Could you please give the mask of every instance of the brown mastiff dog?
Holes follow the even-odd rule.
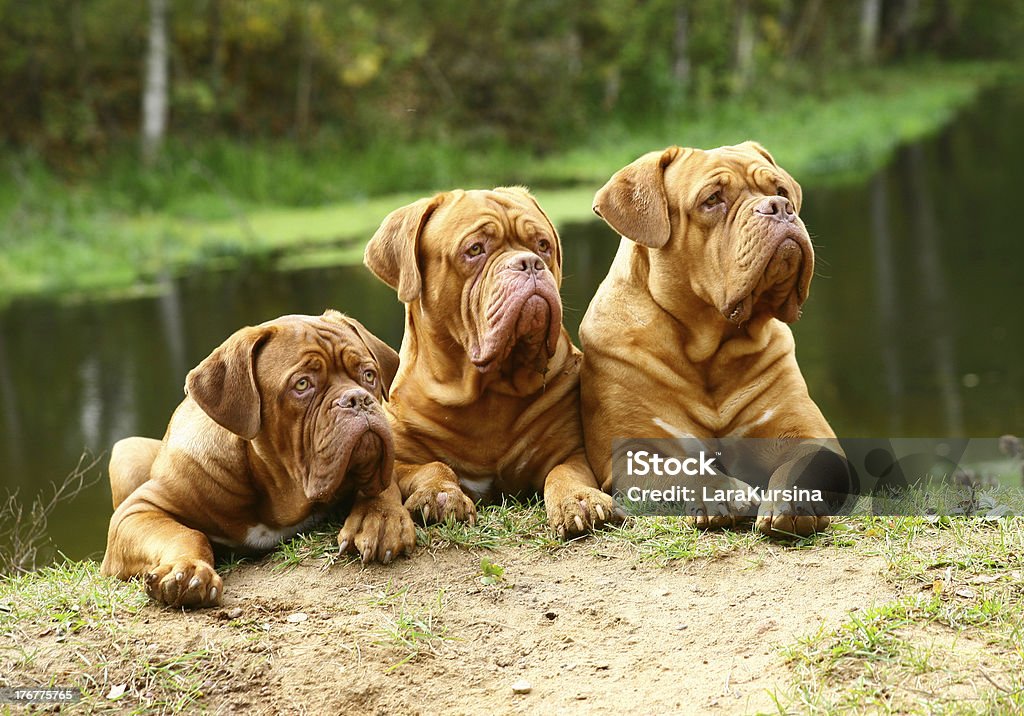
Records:
[[[186,397],[173,414],[163,441],[129,437],[114,446],[110,467],[114,507],[101,573],[126,578],[144,575],[147,593],[166,605],[200,607],[218,604],[223,593],[223,582],[214,570],[211,541],[237,550],[262,551],[308,527],[339,506],[352,506],[337,539],[342,551],[359,550],[364,561],[388,561],[415,546],[415,529],[392,479],[394,463],[393,438],[380,404],[398,368],[398,355],[356,321],[332,310],[321,316],[287,316],[236,332],[186,376]]]
[[[475,521],[475,502],[507,494],[543,492],[550,526],[563,538],[585,532],[618,516],[613,500],[600,491],[584,454],[579,409],[579,354],[562,325],[560,240],[554,226],[525,188],[499,188],[492,191],[454,191],[421,200],[390,213],[368,244],[364,257],[366,265],[396,292],[406,307],[406,328],[401,350],[401,363],[387,405],[396,442],[396,472],[407,509],[425,522],[453,519]]]
[[[596,195],[593,210],[623,237],[610,270],[591,303],[579,330],[583,348],[582,401],[587,454],[606,490],[612,487],[612,440],[616,437],[698,439],[740,436],[755,438],[835,438],[833,431],[811,398],[796,362],[793,337],[787,324],[798,319],[812,279],[814,259],[810,238],[798,214],[802,189],[762,146],[749,142],[708,151],[676,147],[646,154],[616,173]],[[757,510],[757,528],[768,534],[808,534],[829,526],[825,507],[763,502]],[[694,512],[698,526],[715,527],[737,524],[749,503],[698,504]],[[776,457],[776,463],[767,465],[771,490],[792,483],[794,462]],[[722,475],[715,487],[747,486]]]

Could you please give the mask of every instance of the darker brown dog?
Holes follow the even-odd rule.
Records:
[[[613,500],[600,491],[584,454],[579,412],[579,355],[563,326],[560,296],[561,250],[556,229],[528,192],[520,188],[501,188],[490,191],[451,191],[415,203],[390,213],[369,243],[364,256],[367,267],[394,289],[406,307],[406,329],[401,351],[402,362],[387,405],[395,438],[398,479],[407,508],[426,522],[448,518],[475,521],[474,501],[503,495],[543,492],[550,527],[564,537],[579,534],[617,517]]]
[[[644,155],[615,174],[596,195],[593,210],[624,238],[610,270],[589,307],[579,331],[583,348],[582,399],[587,455],[607,490],[612,480],[612,439],[618,437],[700,439],[730,436],[826,439],[835,451],[834,433],[810,396],[796,362],[793,337],[786,323],[796,321],[808,294],[815,261],[809,236],[800,218],[801,188],[758,143],[749,142],[708,151],[675,147]],[[820,504],[812,508],[768,502],[759,505],[757,524],[764,533],[806,535],[830,524]],[[697,523],[702,526],[733,525],[748,504],[698,505]],[[768,464],[772,490],[789,482],[792,464]],[[723,476],[719,487],[732,488],[737,481]]]
[[[247,551],[265,550],[315,523],[338,505],[352,505],[338,539],[342,551],[358,550],[364,559],[387,562],[415,546],[415,531],[392,478],[394,464],[393,439],[380,404],[398,368],[398,355],[354,320],[332,310],[321,316],[287,316],[236,332],[187,375],[186,397],[173,414],[163,441],[128,437],[113,448],[110,472],[115,511],[111,521],[102,573],[123,578],[145,575],[146,590],[152,598],[167,605],[203,607],[219,603],[224,587],[213,566],[212,542]]]

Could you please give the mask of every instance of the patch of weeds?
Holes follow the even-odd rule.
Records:
[[[312,532],[299,534],[294,537],[279,544],[268,557],[274,564],[275,571],[291,569],[308,562],[319,562],[322,569],[327,569],[339,562],[348,563],[359,561],[359,556],[352,554],[340,554],[337,539],[341,525],[327,525]]]
[[[0,671],[27,683],[53,683],[76,686],[83,691],[82,708],[89,712],[113,710],[146,713],[194,713],[207,685],[225,673],[223,655],[205,648],[180,654],[158,655],[147,649],[135,631],[134,618],[150,603],[140,584],[101,576],[96,561],[75,562],[65,559],[57,564],[0,581]],[[54,667],[53,649],[71,655],[63,666]]]
[[[425,545],[436,548],[457,547],[465,549],[482,549],[493,550],[505,547],[530,547],[543,550],[557,550],[565,544],[550,531],[543,502],[538,496],[522,503],[512,498],[503,498],[501,503],[479,507],[475,527],[463,522],[448,521],[431,526],[425,530]]]
[[[424,655],[438,655],[441,644],[452,639],[440,617],[444,609],[445,594],[443,589],[438,590],[433,604],[426,606],[410,605],[407,587],[398,599],[398,593],[390,596],[391,613],[384,616],[384,622],[377,634],[382,638],[375,644],[396,648],[405,655],[389,668],[390,672]]]
[[[621,525],[611,527],[601,534],[609,540],[627,543],[634,548],[641,560],[663,565],[673,562],[716,557],[748,548],[761,539],[759,535],[748,528],[737,530],[701,531],[682,518],[666,516],[630,517]]]
[[[225,557],[217,560],[215,565],[217,571],[223,578],[239,568],[253,563],[252,558],[231,553]]]
[[[140,694],[147,710],[161,710],[173,713],[192,712],[192,708],[204,695],[204,684],[209,678],[210,667],[214,665],[214,653],[204,649],[184,654],[176,655],[154,662],[146,661],[140,665],[135,691]]]
[[[943,526],[919,517],[878,517],[850,520],[864,540],[888,560],[888,576],[905,590],[896,601],[857,612],[836,628],[823,628],[781,651],[794,673],[791,687],[773,695],[779,712],[798,710],[823,713],[871,710],[883,713],[1019,713],[1024,707],[1024,640],[1019,614],[1024,613],[1024,534],[1020,519],[954,518]]]
[[[388,580],[383,587],[368,600],[368,605],[377,607],[392,606],[405,602],[409,592],[409,586],[395,586],[392,580]]]
[[[50,496],[38,495],[28,507],[19,498],[17,492],[7,492],[6,496],[0,499],[0,575],[27,572],[52,560],[52,548],[48,548],[48,519],[58,505],[69,502],[96,483],[102,476],[102,471],[96,469],[104,455],[93,457],[86,453],[81,456],[75,469],[59,484],[53,482]]]
[[[16,629],[23,629],[28,626],[44,628],[44,633],[54,631],[61,635],[72,634],[82,629],[111,628],[121,617],[135,615],[148,604],[148,598],[139,584],[101,576],[97,562],[66,560],[38,570],[0,580],[0,634],[9,635]]]
[[[486,586],[495,586],[503,583],[505,568],[491,561],[490,559],[483,557],[480,562],[480,568],[481,574],[479,581]]]

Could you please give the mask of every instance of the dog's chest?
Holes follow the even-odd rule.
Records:
[[[235,539],[211,537],[212,541],[234,548],[242,548],[257,551],[266,551],[271,549],[281,542],[292,537],[301,532],[313,527],[324,519],[324,513],[313,513],[304,519],[292,525],[272,527],[262,523],[255,523],[243,528]]]

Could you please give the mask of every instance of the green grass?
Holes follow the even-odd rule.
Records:
[[[557,224],[590,219],[592,194],[613,172],[642,153],[672,144],[708,147],[754,138],[764,143],[802,183],[856,182],[885,163],[899,145],[939,130],[985,86],[1007,74],[1005,66],[988,64],[943,64],[874,71],[833,81],[825,96],[804,95],[778,98],[769,105],[732,101],[641,124],[606,124],[595,128],[578,146],[541,157],[514,147],[467,148],[450,142],[379,142],[366,148],[320,147],[304,152],[290,145],[200,144],[187,148],[172,145],[157,169],[141,174],[129,156],[118,156],[74,184],[57,180],[30,156],[9,158],[7,178],[0,183],[0,304],[19,296],[50,294],[73,295],[149,291],[160,278],[201,267],[233,266],[245,258],[264,261],[286,268],[358,262],[365,242],[387,212],[423,194],[455,186],[530,185]]]
[[[388,605],[391,613],[385,615],[379,629],[377,645],[394,648],[401,654],[401,658],[391,666],[389,670],[394,670],[424,655],[436,656],[444,643],[452,639],[443,623],[443,615],[446,596],[443,590],[438,590],[432,603],[424,605],[412,603],[409,598],[408,587],[390,595],[384,600],[373,601],[374,606]]]
[[[897,601],[856,611],[839,628],[823,628],[782,649],[781,655],[793,672],[792,685],[774,694],[779,713],[842,713],[868,711],[874,713],[1019,713],[1024,707],[1024,627],[1020,621],[1024,608],[1024,560],[1024,525],[1019,517],[990,521],[978,518],[955,518],[944,527],[920,518],[875,518],[862,530],[888,562],[890,578],[904,591]]]
[[[11,675],[45,666],[38,659],[47,659],[43,640],[53,638],[69,653],[78,655],[79,666],[70,671],[48,672],[55,685],[75,684],[91,711],[115,710],[122,712],[130,708],[123,703],[130,701],[136,713],[191,713],[203,695],[203,688],[227,657],[217,650],[202,648],[188,653],[163,655],[155,650],[141,650],[134,635],[150,601],[138,584],[101,576],[96,561],[65,561],[28,573],[0,579],[0,666],[0,673]],[[117,695],[130,685],[136,699]]]

